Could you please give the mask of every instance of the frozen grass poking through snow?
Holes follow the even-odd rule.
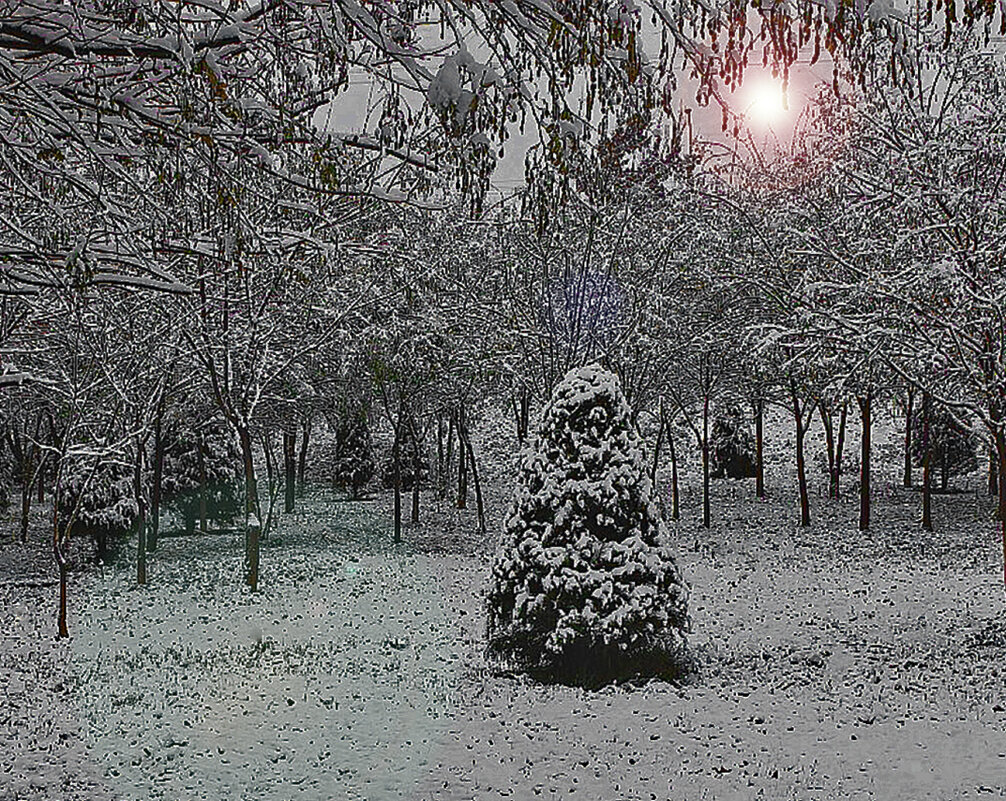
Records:
[[[281,520],[274,542],[263,549],[261,592],[252,598],[240,585],[240,541],[233,535],[164,539],[151,562],[151,585],[137,589],[129,562],[74,577],[69,644],[51,640],[55,587],[17,589],[1,576],[4,595],[0,735],[15,745],[0,770],[0,799],[490,799],[946,799],[1006,796],[1006,640],[998,545],[983,502],[969,495],[938,499],[937,533],[923,538],[916,525],[917,496],[895,492],[877,504],[873,534],[854,531],[854,501],[817,504],[814,528],[802,531],[792,524],[793,506],[783,499],[756,504],[747,485],[716,485],[714,529],[701,531],[689,506],[674,535],[681,568],[692,585],[694,675],[679,687],[657,682],[589,691],[492,673],[484,667],[480,594],[488,571],[487,545],[472,538],[466,517],[444,537],[451,512],[423,516],[438,523],[405,530],[406,544],[392,547],[384,498],[380,502],[331,504],[324,496],[308,498],[296,513]]]

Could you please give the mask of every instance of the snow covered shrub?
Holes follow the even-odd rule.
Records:
[[[375,469],[371,437],[366,412],[362,410],[357,412],[341,416],[336,428],[336,455],[332,469],[332,477],[336,486],[350,491],[354,499],[361,498],[364,489],[374,475]]]
[[[193,534],[200,507],[200,491],[205,492],[207,519],[220,525],[231,520],[240,513],[242,494],[241,481],[243,476],[242,457],[234,435],[228,426],[221,421],[214,421],[198,431],[183,431],[176,436],[165,451],[163,467],[162,490],[164,500],[176,507],[184,519],[186,532]]]
[[[660,672],[671,667],[688,627],[687,588],[664,539],[639,436],[630,422],[630,411],[616,377],[596,364],[569,372],[555,390],[544,411],[534,447],[526,453],[493,565],[487,594],[489,653],[512,660],[525,669],[563,680],[595,682],[642,672]]]
[[[742,412],[736,408],[729,408],[724,415],[718,416],[714,419],[710,436],[710,465],[712,478],[749,478],[756,476],[756,462],[755,441],[748,428]]]
[[[94,458],[71,458],[63,465],[61,480],[58,512],[61,527],[71,523],[74,532],[91,536],[96,544],[96,559],[106,562],[109,538],[127,533],[134,524],[138,515],[138,508],[134,493],[132,468],[117,462],[103,461],[96,465]]]
[[[964,475],[978,469],[977,451],[977,439],[974,434],[957,423],[946,409],[935,407],[931,409],[928,433],[930,452],[930,469],[939,475],[940,489],[947,490],[950,475]],[[919,467],[923,466],[924,450],[924,424],[921,408],[912,415],[912,456],[915,466]]]

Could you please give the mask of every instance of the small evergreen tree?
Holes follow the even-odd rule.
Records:
[[[711,478],[717,479],[728,478],[738,479],[755,477],[756,473],[755,441],[740,410],[732,407],[728,409],[724,415],[717,416],[713,422],[710,441]]]
[[[219,525],[232,520],[241,510],[241,480],[243,475],[240,450],[229,427],[221,421],[213,421],[200,429],[180,432],[165,451],[162,484],[163,500],[175,506],[184,519],[186,533],[194,533],[201,500],[200,492],[205,493],[207,519]]]
[[[666,670],[682,645],[688,626],[687,589],[665,540],[638,434],[630,422],[630,411],[616,377],[596,364],[569,372],[555,390],[544,412],[534,448],[525,456],[493,566],[487,595],[489,653],[513,659],[520,667],[552,677],[585,682],[602,681],[634,673]]]
[[[108,560],[110,538],[125,534],[134,524],[139,512],[134,493],[132,468],[117,462],[103,461],[95,465],[94,458],[70,457],[63,468],[58,510],[61,527],[71,522],[74,533],[92,536],[96,547],[95,558],[100,564]]]
[[[941,491],[947,491],[950,476],[963,475],[978,469],[977,450],[977,440],[973,433],[957,423],[948,411],[933,405],[930,414],[928,437],[930,452],[930,469],[939,474]],[[921,467],[924,459],[924,423],[922,409],[913,412],[912,421],[912,454],[913,462],[916,467]]]
[[[372,450],[372,443],[366,410],[359,410],[341,415],[336,428],[336,458],[332,470],[333,479],[336,486],[350,491],[353,498],[358,499],[362,496],[364,489],[374,475],[375,467]]]
[[[410,429],[406,425],[400,447],[400,470],[401,488],[406,491],[412,490],[417,479],[422,487],[428,483],[430,476],[430,464],[423,451],[422,447],[418,445]],[[393,454],[385,461],[382,476],[382,484],[387,489],[394,488],[394,459]]]

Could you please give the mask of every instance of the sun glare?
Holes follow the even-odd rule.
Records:
[[[753,86],[750,95],[750,103],[745,113],[746,117],[752,122],[764,127],[770,127],[779,123],[789,114],[787,99],[784,95],[781,85],[775,83],[765,82]]]

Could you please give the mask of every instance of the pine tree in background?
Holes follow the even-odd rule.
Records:
[[[162,485],[163,499],[174,505],[183,516],[186,533],[193,533],[200,514],[200,504],[205,502],[206,520],[220,524],[228,522],[238,515],[241,508],[241,487],[242,469],[241,454],[231,430],[221,422],[214,421],[198,431],[179,432],[165,452]]]
[[[359,499],[375,471],[370,432],[366,410],[347,411],[341,415],[336,428],[337,454],[332,470],[332,474],[335,485],[351,492],[352,498]]]
[[[742,412],[736,408],[731,408],[723,415],[714,418],[710,440],[711,462],[711,477],[715,479],[726,478],[750,478],[756,476],[755,441],[748,428]]]
[[[978,469],[977,449],[978,443],[973,433],[960,426],[947,411],[934,405],[929,422],[928,437],[930,452],[930,467],[939,477],[939,486],[941,491],[947,491],[950,477],[967,474]],[[923,436],[923,415],[919,409],[912,416],[912,450],[913,464],[917,467],[921,467],[923,463],[926,437]]]
[[[525,457],[493,566],[488,593],[489,653],[515,662],[519,667],[562,680],[591,683],[635,674],[667,671],[680,651],[688,626],[686,585],[665,542],[638,434],[630,423],[630,412],[616,376],[595,364],[569,372],[555,390],[543,415],[534,449]]]
[[[421,486],[426,486],[430,478],[430,463],[408,426],[403,426],[404,430],[401,443],[400,464],[401,489],[405,491],[412,490],[417,479]],[[392,489],[394,485],[394,458],[392,454],[385,462],[382,474],[382,484],[387,489]]]
[[[92,536],[96,547],[95,559],[101,564],[108,560],[110,538],[125,534],[133,526],[139,511],[134,495],[132,470],[128,466],[114,462],[105,462],[95,465],[94,458],[74,458],[65,466],[59,501],[59,518],[61,528],[73,519],[73,532]]]

